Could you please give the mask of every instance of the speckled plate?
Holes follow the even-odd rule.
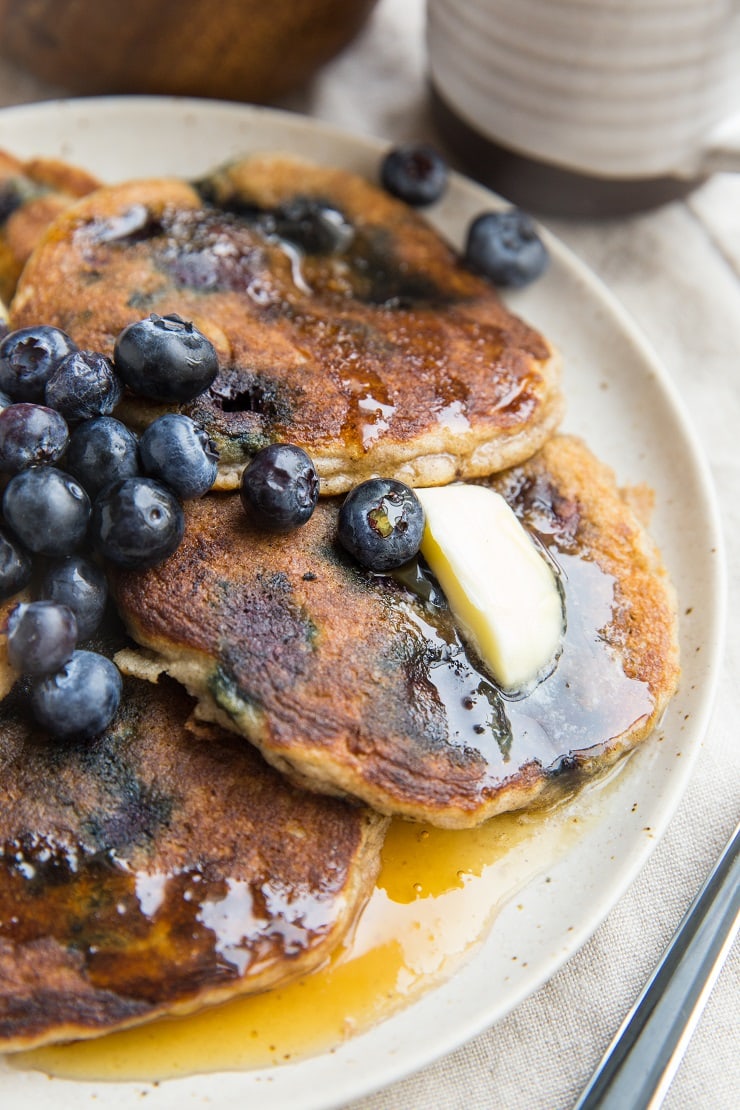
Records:
[[[159,1083],[83,1083],[56,1079],[0,1063],[0,1102],[11,1108],[74,1110],[104,1103],[108,1110],[145,1105],[151,1110],[211,1106],[303,1110],[337,1106],[383,1086],[445,1054],[503,1016],[550,977],[585,942],[636,875],[665,828],[687,784],[710,711],[722,637],[724,579],[717,511],[706,465],[668,377],[627,316],[593,275],[556,240],[547,236],[554,263],[542,281],[510,298],[512,306],[547,334],[564,355],[568,430],[582,434],[615,469],[621,484],[649,482],[657,494],[653,528],[679,592],[683,682],[659,730],[592,805],[582,830],[537,874],[523,871],[524,886],[499,910],[486,941],[454,976],[406,1009],[331,1052],[272,1069],[200,1075]],[[382,145],[295,115],[216,102],[152,98],[114,98],[47,103],[0,111],[0,145],[20,156],[57,155],[87,167],[106,180],[161,173],[196,176],[226,158],[251,150],[288,150],[374,176]],[[430,212],[430,219],[459,246],[470,217],[499,202],[488,191],[456,176],[445,199]]]

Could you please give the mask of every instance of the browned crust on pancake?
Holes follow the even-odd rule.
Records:
[[[129,679],[116,723],[101,737],[85,743],[48,741],[26,718],[22,696],[10,695],[0,711],[0,1051],[14,1051],[69,1038],[91,1037],[166,1014],[183,1013],[232,996],[259,991],[293,979],[323,963],[349,929],[373,888],[386,821],[366,810],[294,789],[242,741],[210,724],[189,730],[190,699],[169,679],[156,687]]]
[[[55,159],[35,158],[23,162],[0,150],[0,212],[7,208],[7,214],[0,219],[0,297],[10,301],[24,264],[49,224],[71,203],[95,189],[100,184],[96,178],[83,169]]]
[[[207,428],[222,452],[219,488],[235,488],[246,458],[266,442],[288,440],[302,445],[316,461],[325,494],[342,492],[374,472],[397,477],[415,486],[486,475],[530,456],[556,427],[562,415],[558,360],[544,338],[509,311],[488,283],[465,269],[455,254],[417,213],[356,175],[279,156],[250,158],[210,177],[206,187],[212,203],[206,208],[195,190],[173,180],[143,181],[100,189],[55,223],[27,266],[10,313],[14,328],[41,319],[66,329],[80,345],[110,353],[119,330],[150,311],[193,319],[216,343],[222,368],[214,387],[186,409]],[[347,250],[336,254],[302,254],[265,230],[249,209],[264,210],[295,197],[321,197],[341,210],[355,231]],[[131,397],[120,410],[129,423],[142,427],[163,408]],[[130,213],[143,213],[137,226]]]
[[[308,788],[357,796],[383,813],[400,814],[448,827],[464,827],[546,797],[563,771],[595,773],[644,738],[654,726],[674,690],[678,673],[674,598],[657,551],[619,495],[611,473],[579,441],[558,436],[532,461],[494,481],[562,566],[569,630],[557,669],[524,699],[501,703],[479,662],[462,647],[448,611],[431,611],[393,580],[364,574],[335,543],[337,502],[324,501],[304,528],[282,538],[252,530],[235,497],[212,497],[188,506],[186,534],[179,551],[158,569],[114,575],[115,594],[132,635],[155,656],[141,663],[142,673],[163,669],[186,684],[200,702],[200,711],[243,733],[273,763]],[[512,740],[496,715],[502,705],[514,732]]]

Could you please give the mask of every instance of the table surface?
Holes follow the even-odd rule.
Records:
[[[740,788],[737,723],[740,718],[740,634],[737,621],[730,619],[714,712],[683,801],[643,870],[588,943],[541,989],[500,1022],[451,1055],[394,1086],[353,1103],[350,1110],[443,1110],[555,1110],[571,1106],[647,978],[738,819]],[[727,552],[729,614],[740,614],[740,176],[721,174],[684,201],[648,213],[609,221],[547,220],[548,224],[607,284],[635,319],[672,375],[692,418],[715,482],[724,525]],[[428,113],[425,71],[423,0],[381,0],[363,34],[307,88],[282,104],[354,131],[393,140],[436,138]],[[738,997],[740,946],[735,944],[663,1105],[669,1110],[735,1110],[740,1084]],[[0,106],[48,99],[62,93],[1,62]]]

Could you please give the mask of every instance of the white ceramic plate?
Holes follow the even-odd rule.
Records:
[[[679,595],[683,668],[682,689],[671,705],[659,735],[641,749],[600,800],[598,817],[555,865],[532,880],[498,914],[488,939],[460,972],[407,1009],[342,1046],[338,1051],[274,1069],[189,1077],[158,1084],[98,1084],[56,1080],[0,1064],[0,1099],[4,1106],[72,1110],[103,1103],[109,1108],[140,1106],[143,1088],[149,1110],[172,1110],[205,1105],[301,1110],[339,1105],[389,1083],[443,1055],[503,1016],[545,981],[588,938],[637,873],[664,830],[684,790],[707,722],[714,690],[722,632],[724,579],[717,514],[708,472],[667,375],[622,310],[590,272],[559,243],[548,236],[553,262],[544,279],[509,298],[514,308],[546,333],[563,353],[568,411],[565,428],[582,434],[615,469],[622,484],[646,481],[656,490],[656,509],[652,530],[663,551]],[[107,180],[154,174],[196,175],[227,158],[251,150],[285,149],[375,176],[382,145],[295,115],[216,102],[152,98],[115,98],[40,104],[0,112],[0,146],[22,156],[57,155],[87,167]],[[498,202],[489,192],[457,176],[446,197],[429,216],[459,246],[469,218]]]

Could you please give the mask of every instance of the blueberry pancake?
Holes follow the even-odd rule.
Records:
[[[56,160],[38,158],[22,162],[0,149],[0,297],[10,301],[22,268],[41,235],[56,216],[74,201],[92,191],[99,183],[92,175],[72,165]]]
[[[157,569],[114,574],[113,587],[124,621],[144,651],[118,657],[123,668],[154,678],[163,670],[183,683],[199,701],[199,713],[245,735],[270,762],[308,789],[355,796],[384,814],[399,814],[447,827],[470,827],[497,813],[540,801],[611,764],[650,733],[675,688],[678,672],[674,597],[659,555],[608,471],[578,439],[554,436],[533,459],[490,480],[559,566],[567,626],[556,668],[523,698],[505,697],[460,637],[444,599],[420,566],[385,576],[363,571],[335,542],[339,498],[322,498],[308,524],[284,536],[265,534],[249,523],[236,495],[218,494],[187,505],[185,538],[178,551]]]
[[[386,821],[360,807],[296,790],[238,738],[210,724],[186,728],[192,704],[180,686],[167,680],[155,686],[129,678],[116,723],[94,741],[50,741],[28,720],[19,686],[0,705],[0,1035],[0,1051],[14,1051],[61,1040],[91,1037],[166,1014],[186,1012],[232,996],[263,990],[309,971],[324,961],[354,922],[374,884]]]
[[[357,175],[280,156],[262,156],[231,165],[193,187],[173,180],[149,180],[102,188],[56,220],[26,268],[11,310],[14,328],[42,320],[64,328],[81,346],[110,353],[122,327],[150,313],[177,314],[196,323],[217,346],[221,370],[212,388],[185,409],[206,428],[222,452],[218,488],[235,488],[246,459],[267,442],[288,441],[304,447],[315,461],[325,495],[342,492],[374,473],[397,477],[411,485],[434,485],[488,474],[528,458],[552,432],[563,414],[557,358],[544,338],[509,311],[488,282],[465,269],[454,252],[416,212]],[[142,427],[163,410],[158,404],[130,397],[120,412],[131,425]]]

